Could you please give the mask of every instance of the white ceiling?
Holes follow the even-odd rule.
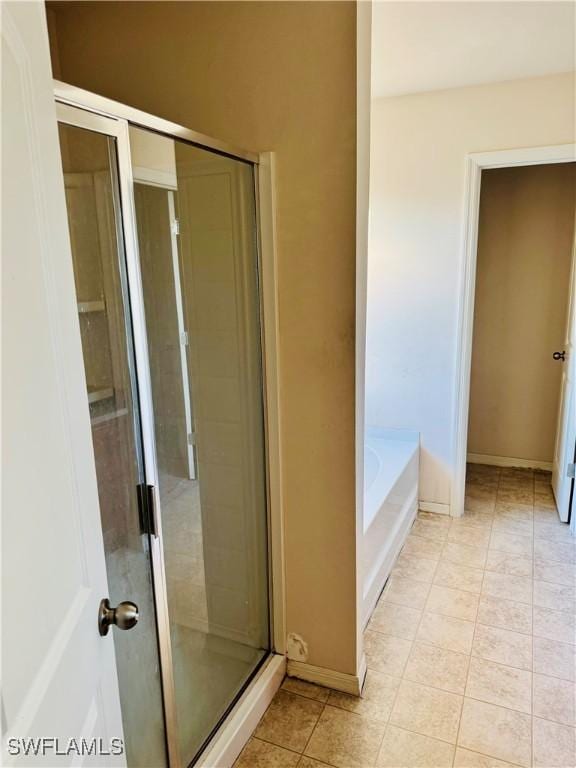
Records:
[[[374,0],[372,24],[372,98],[539,76],[575,70],[576,3],[550,1],[482,2],[435,2]]]

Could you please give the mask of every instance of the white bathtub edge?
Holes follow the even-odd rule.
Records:
[[[403,429],[385,428],[372,425],[366,425],[365,432],[365,437],[381,438],[389,440],[394,440],[414,442],[419,446],[420,442],[420,432],[415,430]]]
[[[398,523],[394,532],[393,541],[390,546],[383,550],[382,555],[376,565],[372,567],[370,574],[366,574],[363,597],[363,627],[365,628],[368,623],[395,562],[416,517],[418,510],[418,494],[416,490],[407,500],[398,519]]]

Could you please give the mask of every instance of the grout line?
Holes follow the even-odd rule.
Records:
[[[298,751],[284,745],[280,745],[276,743],[264,738],[260,736],[256,736],[252,733],[242,751],[237,759],[238,759],[248,744],[252,739],[258,741],[286,750],[294,754],[301,756],[303,754]]]
[[[435,576],[439,563],[439,559],[434,561],[435,565],[431,577],[431,581],[427,583],[428,587],[423,605],[421,609],[421,615],[413,637],[410,641],[411,645],[401,672],[398,686],[394,694],[389,713],[378,749],[377,760],[378,760],[384,739],[394,711],[402,684],[407,679],[404,677],[409,659],[417,642],[418,632],[424,617],[425,609],[432,586],[432,582]],[[442,553],[444,545],[442,545]]]
[[[531,631],[523,631],[509,628],[487,623],[483,621],[477,621],[477,625],[480,626],[503,631],[512,632],[529,637],[533,636]],[[516,603],[514,604],[525,606],[532,607],[525,603]],[[500,663],[499,661],[494,663]],[[504,666],[510,666],[509,664]],[[499,597],[495,599],[500,599]]]
[[[303,698],[309,701],[313,701],[320,704],[327,704],[327,699],[326,701],[308,696],[302,693],[285,688],[283,688],[283,683],[279,690],[282,690],[286,693]],[[328,691],[337,690],[325,687],[316,683],[308,683],[308,681],[302,680],[298,678],[290,678],[286,675],[285,679],[293,679],[300,680],[300,682],[304,682],[310,685],[314,685]]]
[[[326,707],[326,702],[319,701],[285,689],[279,688],[287,695],[315,702],[322,705],[322,708],[315,724],[303,748],[302,752],[285,746],[272,741],[261,736],[255,736],[256,729],[255,728],[250,738],[257,738],[274,746],[283,748],[301,756],[304,755],[304,751],[307,747]],[[269,710],[272,703],[270,703],[264,714],[259,722],[263,719],[265,715]]]
[[[464,691],[462,705],[460,712],[456,737],[456,746],[454,754],[453,762],[453,766],[456,758],[456,750],[458,747],[460,736],[462,721],[463,710],[464,708],[470,675],[470,671],[472,660],[472,655],[478,622],[478,614],[481,596],[483,592],[485,573],[486,575],[486,568],[484,567],[483,571],[480,595],[478,602],[478,607],[475,620],[472,642],[470,649],[470,654],[464,687]],[[496,499],[497,499],[500,480],[500,473],[498,473],[498,481],[496,489]],[[490,541],[492,534],[493,524],[492,522],[490,530]],[[488,556],[487,553],[484,563],[486,567]],[[494,508],[495,509],[496,503],[495,501]]]
[[[468,661],[468,668],[466,671],[466,680],[464,684],[464,692],[462,700],[462,706],[460,709],[460,716],[458,722],[458,728],[456,732],[456,747],[452,764],[453,766],[456,759],[456,749],[458,749],[458,744],[460,740],[460,732],[462,725],[462,717],[464,710],[464,706],[466,702],[466,692],[468,689],[468,682],[470,679],[470,668],[472,664],[472,652],[474,649],[474,641],[476,637],[476,629],[478,625],[478,612],[476,612],[476,619],[474,623],[474,631],[472,635],[472,644],[470,647],[470,657]],[[484,578],[486,574],[486,567],[482,572],[482,583],[480,586],[480,595],[484,587]],[[500,472],[498,475],[498,482],[496,488],[496,498],[498,498],[498,489],[500,485]],[[489,556],[486,555],[485,565]],[[480,606],[480,598],[478,601],[478,606]],[[490,532],[490,537],[493,535]]]
[[[553,720],[547,717],[540,715],[536,715],[532,714],[532,717],[539,720],[543,720],[546,722],[558,725],[575,730],[576,730],[575,726],[565,722],[557,720]]]
[[[303,756],[305,752],[319,723],[326,708],[326,702],[324,702],[321,711],[317,720],[313,727],[301,753]]]
[[[390,724],[395,728],[409,734],[422,736],[426,738],[444,745],[448,744],[452,746],[456,746],[454,742],[443,739],[437,736],[432,736],[415,731],[405,727],[394,724]],[[411,768],[409,767],[401,767],[404,768]]]

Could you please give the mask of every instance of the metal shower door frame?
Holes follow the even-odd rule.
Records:
[[[151,379],[136,222],[133,172],[130,148],[129,127],[142,128],[242,162],[252,166],[256,209],[256,238],[259,300],[258,305],[260,333],[265,461],[269,627],[271,646],[265,662],[247,682],[248,686],[231,705],[229,712],[217,727],[197,757],[202,765],[206,754],[230,749],[228,731],[237,732],[238,720],[245,717],[247,702],[257,696],[270,697],[282,678],[285,667],[285,619],[283,507],[281,493],[281,465],[279,431],[277,273],[275,241],[274,153],[259,154],[247,151],[129,106],[62,82],[53,81],[59,121],[107,134],[116,138],[120,199],[119,212],[125,255],[137,381],[136,391],[140,411],[145,483],[153,488],[153,533],[149,536],[157,617],[157,626],[167,743],[170,768],[182,768],[179,744],[163,544]]]
[[[151,579],[153,584],[167,746],[170,768],[180,768],[181,764],[178,742],[177,719],[164,558],[161,517],[158,512],[160,505],[152,394],[143,294],[137,239],[131,156],[127,121],[95,113],[80,106],[57,103],[57,117],[59,122],[106,135],[116,140],[117,179],[120,198],[116,205],[116,224],[119,244],[125,263],[127,283],[126,299],[135,360],[135,371],[131,371],[133,395],[138,399],[139,422],[137,427],[141,437],[143,454],[139,459],[145,485],[153,490],[152,523],[153,532],[149,534],[149,541],[152,569]]]

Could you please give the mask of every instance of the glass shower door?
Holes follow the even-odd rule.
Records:
[[[110,604],[133,601],[139,609],[139,620],[128,632],[114,626],[102,641],[114,643],[128,766],[177,767],[193,763],[270,652],[267,515],[254,172],[253,164],[203,149],[78,108],[60,104],[57,108],[78,310],[108,579]],[[130,185],[130,154],[134,186]]]
[[[183,764],[193,760],[270,650],[269,625],[265,462],[253,165],[132,127],[130,135],[138,241],[149,353],[164,554],[180,750]]]
[[[117,150],[113,121],[61,106],[59,131],[80,329],[87,388],[86,395],[90,418],[109,590],[108,598],[113,607],[126,600],[137,604],[139,615],[138,622],[129,632],[112,627],[102,642],[114,642],[122,714],[126,757],[128,766],[158,768],[167,765],[165,727],[152,579],[149,523],[139,502],[138,491],[145,483],[138,407],[135,392],[134,368],[117,176]]]

